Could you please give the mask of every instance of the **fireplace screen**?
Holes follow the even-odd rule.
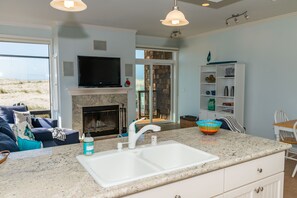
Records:
[[[117,105],[114,105],[110,106],[105,106],[87,107],[83,107],[83,132],[85,133],[90,132],[90,133],[92,137],[110,135],[115,134],[119,134],[119,106]]]

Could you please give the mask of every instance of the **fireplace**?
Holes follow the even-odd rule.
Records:
[[[86,107],[82,107],[83,121],[83,133],[91,132],[90,133],[93,138],[94,137],[103,136],[108,135],[119,134],[119,105],[112,105],[108,106],[98,106]]]
[[[120,127],[118,131],[114,131],[114,136],[120,132],[125,133],[127,122],[127,117],[128,99],[127,94],[129,89],[123,88],[74,88],[68,91],[72,97],[72,128],[80,132],[81,137],[89,128],[83,127],[84,123],[83,116],[84,116],[83,109],[84,107],[86,111],[88,107],[99,107],[116,106],[116,110],[120,110],[118,122]],[[95,132],[94,126],[96,126],[93,121],[93,125],[89,126],[92,127]],[[125,117],[121,117],[122,114]],[[100,134],[104,135],[103,133]],[[99,121],[98,124],[99,126]]]

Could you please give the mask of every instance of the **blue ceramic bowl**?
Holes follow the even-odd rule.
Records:
[[[197,121],[196,124],[198,125],[201,132],[208,135],[212,135],[218,132],[222,124],[222,122],[213,120],[199,120],[201,121]]]

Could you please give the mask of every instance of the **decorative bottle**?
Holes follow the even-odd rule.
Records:
[[[234,86],[231,87],[230,96],[234,97]]]
[[[209,99],[208,104],[208,110],[213,111],[215,111],[215,99]]]
[[[124,85],[126,87],[130,87],[131,83],[127,77]]]
[[[228,86],[225,86],[224,91],[224,96],[228,96],[229,95],[228,91],[229,93]]]

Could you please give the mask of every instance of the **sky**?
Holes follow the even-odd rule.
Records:
[[[136,79],[139,80],[143,80],[144,78],[144,65],[140,65],[136,64]],[[144,59],[144,50],[136,50],[136,59]]]
[[[0,79],[5,79],[28,80],[49,80],[49,46],[46,44],[36,44],[20,43],[4,42],[0,42],[0,74]],[[46,58],[34,58],[12,57],[5,57],[1,55],[10,55],[25,56],[29,56],[48,57]]]

